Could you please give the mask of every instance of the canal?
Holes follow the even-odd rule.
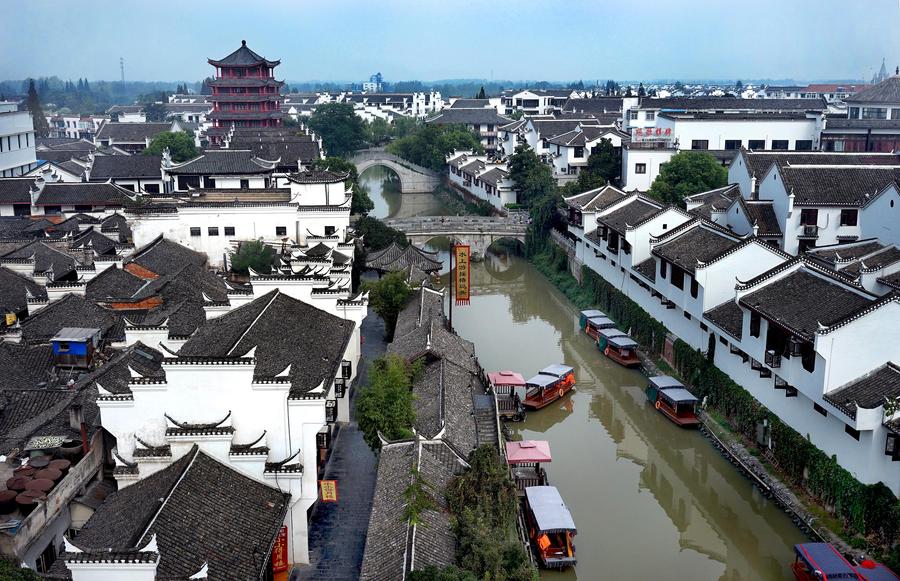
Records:
[[[763,496],[697,432],[680,429],[656,412],[642,393],[646,382],[639,372],[624,369],[604,358],[589,338],[578,330],[578,313],[574,306],[525,260],[502,248],[496,248],[472,268],[472,301],[468,307],[454,307],[453,324],[459,335],[474,342],[484,370],[512,369],[530,377],[546,365],[560,361],[575,368],[577,388],[559,402],[530,414],[524,422],[507,424],[514,439],[544,439],[550,442],[553,460],[548,469],[551,484],[557,486],[572,513],[579,531],[575,539],[579,566],[563,573],[542,571],[542,579],[624,580],[787,580],[793,578],[787,564],[792,560],[792,545],[806,539],[785,514]],[[396,201],[395,216],[404,210],[408,193]],[[370,190],[373,200],[381,194]],[[426,204],[416,199],[416,208]]]

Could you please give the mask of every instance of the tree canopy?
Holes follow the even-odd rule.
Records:
[[[404,137],[397,139],[387,147],[388,151],[411,162],[436,171],[442,171],[446,164],[446,156],[455,151],[467,151],[474,150],[482,154],[483,148],[477,136],[463,126],[451,125],[438,125],[431,123],[426,123],[418,126]]]
[[[37,136],[45,137],[49,135],[49,124],[42,110],[39,97],[33,79],[29,79],[29,83],[26,102],[27,108],[33,119],[34,128]]]
[[[556,183],[552,175],[552,170],[547,164],[543,163],[536,153],[526,145],[522,144],[517,147],[514,154],[509,158],[509,177],[514,180],[518,203],[527,207],[531,207],[540,199],[556,191]]]
[[[353,196],[351,204],[351,214],[364,215],[374,208],[374,204],[368,194],[367,190],[359,184],[357,170],[355,165],[341,157],[329,156],[324,159],[317,159],[309,166],[313,169],[327,169],[340,172],[348,172],[349,175],[346,186],[352,188],[353,192]]]
[[[367,444],[374,450],[379,450],[380,444],[379,431],[388,441],[413,437],[412,429],[415,418],[413,403],[412,383],[418,367],[409,364],[395,353],[381,358],[374,360],[368,370],[368,386],[359,393],[356,404],[356,415],[359,427]]]
[[[369,304],[373,309],[385,322],[385,333],[388,340],[392,339],[398,316],[405,304],[411,290],[407,284],[404,272],[393,272],[385,275],[377,281],[364,282],[363,289],[369,291]]]
[[[253,269],[256,272],[265,274],[270,272],[275,259],[275,253],[274,249],[263,242],[258,240],[247,241],[241,242],[237,251],[230,254],[231,270],[236,273],[245,275],[249,274],[249,269]]]
[[[195,145],[193,133],[185,131],[180,132],[163,132],[154,137],[150,144],[143,152],[146,155],[161,155],[167,147],[173,162],[183,162],[197,157],[198,151]]]
[[[142,110],[148,122],[162,122],[166,120],[168,112],[167,107],[162,103],[156,102],[152,102],[144,105]]]
[[[664,202],[684,206],[684,197],[727,185],[728,172],[712,155],[699,151],[683,151],[674,155],[667,163],[663,164],[657,177],[652,184],[649,191],[650,195]]]
[[[346,103],[329,103],[317,106],[306,125],[322,139],[324,149],[332,156],[346,157],[356,150],[365,146],[366,130],[364,123],[361,118],[356,115],[352,104]]]

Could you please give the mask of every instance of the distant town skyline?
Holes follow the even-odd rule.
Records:
[[[213,73],[205,59],[223,57],[237,48],[243,38],[253,50],[271,59],[280,59],[279,77],[293,81],[360,82],[379,70],[387,82],[405,80],[486,79],[568,81],[659,79],[712,80],[723,79],[869,80],[884,59],[891,73],[900,62],[900,40],[892,32],[900,21],[899,0],[873,0],[848,15],[847,4],[838,0],[754,1],[751,11],[713,0],[674,3],[663,0],[648,0],[642,3],[573,1],[560,4],[503,0],[487,3],[471,0],[415,3],[390,0],[374,3],[352,0],[301,4],[279,0],[262,0],[251,3],[227,0],[180,3],[170,0],[126,5],[110,0],[94,0],[77,4],[52,0],[11,0],[6,6],[7,17],[0,26],[6,43],[0,69],[0,80],[55,75],[65,79],[118,80],[120,57],[124,58],[126,80],[163,81],[197,81]],[[94,38],[71,32],[76,29],[91,32]]]

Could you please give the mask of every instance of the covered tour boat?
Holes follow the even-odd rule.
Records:
[[[864,560],[858,564],[853,564],[838,551],[835,547],[828,543],[805,543],[795,545],[794,550],[796,556],[791,568],[797,581],[820,581],[826,579],[843,579],[859,581],[899,581],[900,577],[890,569],[883,565],[870,560]]]
[[[526,382],[526,395],[522,405],[529,409],[540,409],[561,398],[575,386],[574,368],[560,364],[554,364],[543,369],[535,376]]]
[[[516,485],[519,495],[523,495],[526,488],[533,486],[544,486],[550,483],[542,464],[551,462],[551,456],[549,442],[540,440],[506,441],[506,456],[511,475]]]
[[[526,381],[521,374],[511,371],[505,371],[492,372],[488,374],[488,379],[497,403],[497,411],[501,419],[511,419],[515,421],[522,421],[525,417],[525,410],[522,400],[525,394]]]
[[[603,350],[604,355],[623,366],[628,367],[635,367],[639,366],[641,362],[637,353],[638,343],[626,335],[622,336],[608,337],[606,346]]]
[[[608,344],[608,340],[612,337],[624,337],[628,335],[615,327],[611,327],[600,330],[597,337],[597,347],[601,352],[604,351]]]
[[[546,568],[556,568],[560,569],[576,565],[576,553],[573,538],[577,532],[575,524],[569,511],[556,488],[552,486],[533,486],[525,488],[525,516],[530,541],[541,565]]]
[[[612,320],[604,316],[600,316],[598,317],[593,317],[586,320],[585,333],[592,338],[596,340],[602,329],[614,328],[615,324]]]
[[[699,421],[696,414],[696,406],[698,399],[694,396],[677,380],[670,376],[655,376],[650,378],[646,390],[647,398],[656,408],[660,412],[676,424],[680,426],[692,427],[698,425]]]
[[[581,330],[585,330],[587,324],[587,320],[591,318],[601,317],[605,317],[607,315],[599,310],[593,309],[588,310],[584,310],[580,312],[579,323],[579,327]]]

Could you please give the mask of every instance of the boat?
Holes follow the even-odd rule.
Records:
[[[791,565],[796,581],[821,581],[827,579],[845,579],[859,581],[899,581],[900,577],[890,569],[882,564],[869,560],[864,560],[857,564],[852,563],[830,543],[800,543],[794,546],[795,560]]]
[[[609,337],[607,340],[607,345],[603,350],[604,355],[623,366],[628,367],[635,367],[639,366],[641,362],[637,353],[638,343],[626,335],[621,336]]]
[[[582,331],[586,328],[587,320],[591,318],[601,317],[605,317],[607,315],[599,310],[593,309],[588,310],[584,310],[580,312],[579,323],[579,327]]]
[[[586,334],[596,340],[601,330],[615,327],[615,322],[606,317],[593,317],[587,319],[585,329]]]
[[[615,327],[611,327],[600,330],[597,337],[597,348],[602,352],[607,347],[609,338],[626,336],[628,335]]]
[[[560,364],[554,364],[543,369],[535,376],[526,382],[526,395],[522,403],[526,408],[535,410],[540,409],[561,398],[575,386],[574,368]]]
[[[696,415],[696,406],[698,399],[687,390],[684,385],[671,376],[655,376],[650,378],[646,390],[647,398],[656,408],[661,413],[677,425],[688,427],[696,426],[700,423]]]
[[[570,513],[556,488],[552,486],[534,486],[525,488],[525,519],[531,545],[542,567],[554,569],[561,569],[576,565],[576,550],[572,539],[577,533],[577,529]]]
[[[541,440],[506,441],[506,456],[511,475],[520,495],[524,495],[525,488],[533,486],[547,486],[549,482],[546,471],[541,464],[552,462],[549,442]]]
[[[488,378],[491,389],[494,394],[497,405],[497,411],[501,419],[511,419],[515,421],[522,421],[525,417],[525,409],[522,402],[525,392],[526,381],[521,374],[511,371],[504,370],[489,373]]]

